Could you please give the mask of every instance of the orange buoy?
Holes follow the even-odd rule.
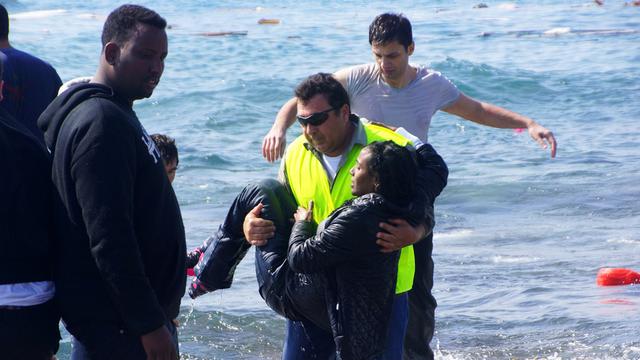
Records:
[[[640,284],[640,273],[634,271],[629,269],[621,268],[603,268],[598,271],[596,282],[598,286],[614,286],[621,285]]]

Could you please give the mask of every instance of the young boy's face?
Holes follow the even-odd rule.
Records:
[[[176,160],[172,160],[164,164],[167,175],[170,182],[171,184],[174,180],[176,175],[177,168],[177,164]]]

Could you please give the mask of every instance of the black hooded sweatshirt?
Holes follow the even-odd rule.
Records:
[[[41,115],[38,125],[45,134],[45,141],[53,156],[52,178],[55,189],[54,210],[54,222],[59,242],[55,256],[54,277],[59,305],[68,330],[80,340],[96,333],[96,328],[122,330],[135,336],[149,333],[177,316],[185,287],[185,255],[186,249],[184,229],[177,200],[166,175],[159,152],[139,121],[130,104],[117,96],[111,88],[97,84],[81,84],[73,87],[57,97]]]

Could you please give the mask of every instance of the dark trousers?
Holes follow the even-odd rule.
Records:
[[[325,360],[336,359],[336,349],[332,334],[316,326],[308,320],[296,321],[288,320],[286,329],[284,346],[282,360],[303,360],[312,359]],[[392,313],[390,318],[384,354],[377,358],[379,360],[401,360],[403,352],[403,343],[407,326],[408,314],[408,294],[404,293],[395,296],[392,308]]]
[[[287,320],[282,360],[328,360],[336,358],[336,349],[332,334],[318,327],[308,320],[295,321]]]
[[[429,345],[434,335],[435,321],[435,309],[437,305],[436,301],[431,292],[433,285],[433,262],[432,258],[433,238],[431,233],[430,235],[418,243],[414,244],[415,262],[416,270],[414,278],[413,288],[409,293],[409,319],[404,344],[404,350],[403,359],[408,360],[420,359],[421,360],[434,358],[434,354]]]
[[[0,358],[10,360],[36,360],[49,359],[57,352],[60,338],[59,328],[58,327],[60,316],[53,300],[42,304],[24,307],[0,308]]]
[[[138,360],[146,360],[147,356],[142,344],[139,336],[134,336],[116,327],[101,327],[100,324],[96,324],[95,328],[91,329],[91,333],[84,333],[81,340],[73,336],[72,344],[73,348],[71,356],[71,360]],[[173,344],[178,354],[179,354],[177,330],[173,322],[169,321],[166,325],[172,337]]]
[[[259,287],[259,293],[269,306],[279,314],[289,318],[296,318],[284,297],[285,274],[288,270],[287,255],[288,243],[292,225],[293,214],[297,208],[296,200],[281,183],[270,178],[255,184],[247,185],[234,200],[223,223],[215,234],[206,240],[202,248],[203,254],[202,258],[194,268],[195,278],[189,289],[189,295],[194,298],[207,292],[231,287],[235,270],[238,264],[244,257],[250,246],[244,237],[243,224],[246,215],[258,204],[263,203],[261,218],[271,220],[276,228],[275,236],[264,245],[256,248],[256,275]]]

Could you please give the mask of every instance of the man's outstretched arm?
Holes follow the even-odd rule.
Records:
[[[484,125],[497,128],[526,128],[532,138],[545,149],[550,146],[551,154],[552,159],[556,155],[557,143],[553,133],[530,118],[498,106],[483,102],[478,101],[460,93],[460,97],[454,102],[443,110],[447,112],[461,117],[468,120]]]

